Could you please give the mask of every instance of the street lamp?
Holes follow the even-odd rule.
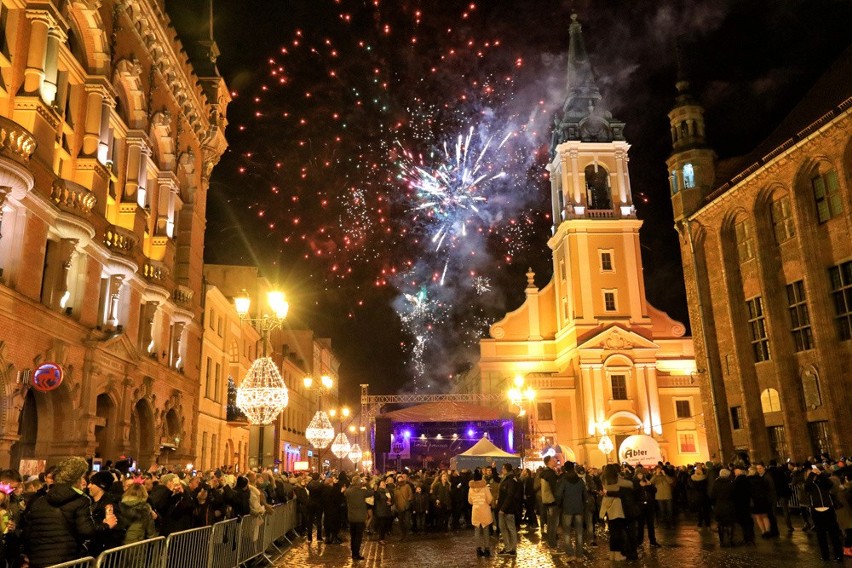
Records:
[[[236,404],[244,413],[252,425],[258,428],[258,453],[257,466],[262,470],[263,464],[265,427],[277,418],[281,411],[287,406],[289,399],[287,388],[275,362],[267,354],[267,345],[269,332],[282,327],[290,307],[282,292],[274,290],[267,292],[267,304],[270,312],[264,312],[253,318],[248,315],[252,301],[244,289],[242,294],[234,298],[235,308],[242,322],[247,322],[254,326],[261,333],[262,356],[253,362],[246,376],[237,389]]]
[[[521,430],[521,463],[524,464],[525,454],[525,435],[530,423],[531,418],[527,410],[527,406],[531,406],[535,399],[536,395],[536,391],[530,386],[524,387],[525,381],[524,377],[519,374],[514,377],[513,382],[514,386],[508,391],[508,396],[510,404],[518,407],[518,412],[517,416],[525,420],[524,426]]]
[[[614,449],[614,445],[607,433],[609,425],[607,422],[600,422],[597,426],[601,434],[601,437],[599,441],[598,448],[605,456],[607,465],[609,462],[609,455]]]

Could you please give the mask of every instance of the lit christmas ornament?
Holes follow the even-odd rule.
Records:
[[[343,458],[349,454],[351,446],[347,437],[342,431],[335,437],[330,449],[334,455],[340,459]]]
[[[254,361],[237,392],[236,404],[244,413],[252,424],[264,425],[272,422],[287,405],[289,400],[288,391],[285,383],[273,360],[268,357],[262,357]]]
[[[348,453],[348,457],[350,461],[357,464],[361,460],[363,455],[361,450],[359,444],[355,443],[351,447]]]
[[[609,455],[613,451],[614,447],[613,443],[608,435],[604,434],[601,438],[598,445],[599,450],[606,455]]]
[[[324,411],[317,411],[308,426],[305,432],[305,436],[312,446],[318,449],[323,449],[327,447],[334,438],[334,429],[327,415]]]

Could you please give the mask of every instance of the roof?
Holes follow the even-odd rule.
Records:
[[[488,457],[517,457],[516,455],[504,451],[495,446],[491,441],[484,437],[466,451],[458,455],[465,456]]]
[[[433,402],[418,405],[382,414],[381,418],[388,418],[393,422],[477,422],[510,419],[510,415],[493,408],[468,403],[456,402]]]
[[[770,135],[753,150],[745,155],[724,160],[717,165],[717,190],[711,193],[707,201],[711,200],[746,176],[759,166],[771,160],[780,152],[806,137],[852,104],[852,44],[842,54],[817,81],[803,98]]]

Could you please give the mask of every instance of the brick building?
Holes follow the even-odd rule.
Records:
[[[145,467],[155,460],[165,463],[185,463],[195,458],[195,409],[200,381],[202,265],[206,196],[210,173],[226,146],[224,131],[228,92],[215,67],[216,46],[211,40],[185,48],[170,25],[161,0],[51,0],[36,2],[11,0],[0,7],[0,262],[0,466],[18,466],[22,460],[42,459],[51,462],[70,454],[112,458],[125,453]],[[36,369],[50,361],[64,373],[63,383],[49,393],[35,390]]]
[[[827,72],[766,140],[747,155],[719,162],[706,139],[702,107],[690,94],[688,80],[680,73],[676,103],[669,115],[674,150],[667,162],[672,204],[680,239],[693,336],[703,395],[704,414],[717,417],[707,421],[708,439],[714,451],[720,446],[726,459],[735,452],[746,452],[754,459],[802,459],[825,451],[839,456],[852,446],[852,213],[852,47]]]

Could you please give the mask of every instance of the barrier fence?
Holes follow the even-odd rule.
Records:
[[[288,534],[297,527],[298,517],[295,499],[285,504],[273,506],[271,513],[263,516],[245,516],[240,519],[231,519],[209,526],[173,533],[166,538],[158,537],[108,550],[96,558],[88,557],[56,565],[48,568],[237,568],[256,558],[262,557],[271,564],[270,555],[282,551],[275,543],[282,540],[291,544]]]

